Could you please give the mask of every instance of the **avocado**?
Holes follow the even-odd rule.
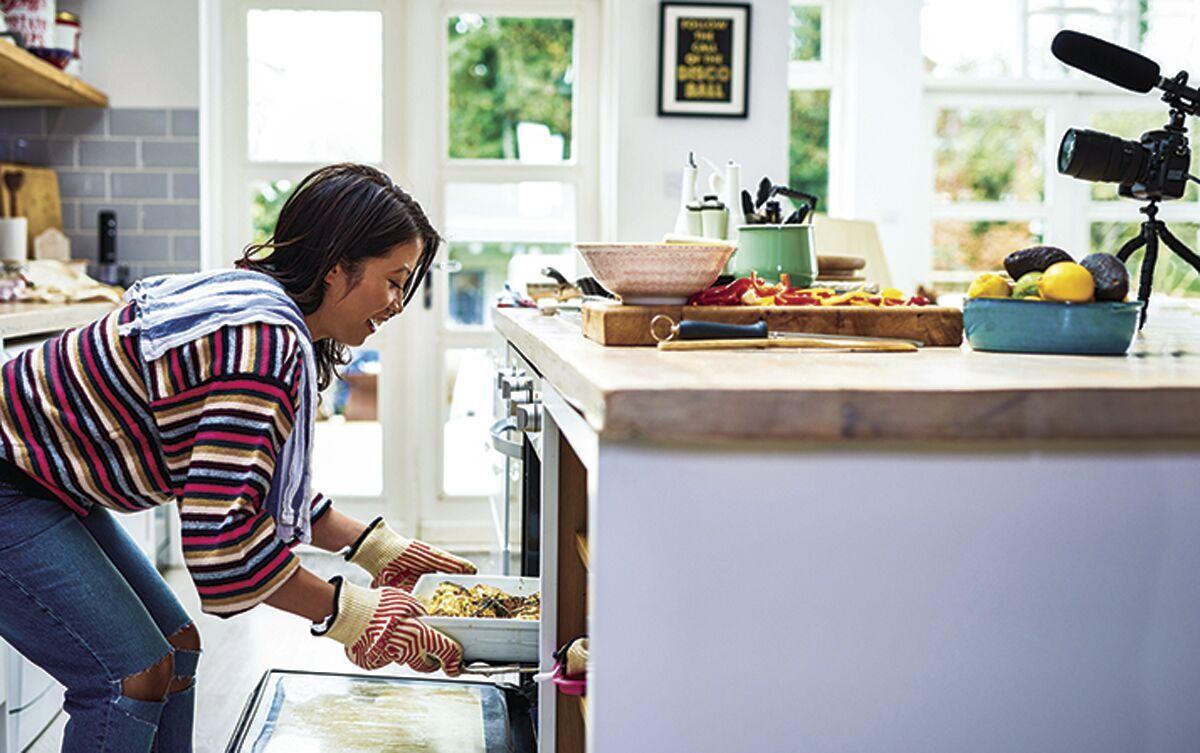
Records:
[[[1062,249],[1050,246],[1035,246],[1013,252],[1006,257],[1003,262],[1005,269],[1013,280],[1018,280],[1029,272],[1040,272],[1044,271],[1053,264],[1064,261],[1073,262],[1072,257]]]
[[[1092,274],[1095,285],[1095,291],[1094,296],[1096,301],[1124,301],[1129,291],[1129,274],[1124,264],[1114,255],[1103,253],[1096,253],[1085,257],[1080,264]]]
[[[1040,296],[1037,284],[1042,275],[1042,272],[1033,271],[1025,274],[1013,285],[1012,298],[1018,298],[1022,299],[1026,298]]]

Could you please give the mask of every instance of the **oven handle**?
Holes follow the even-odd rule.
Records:
[[[492,446],[495,450],[508,457],[520,460],[522,456],[522,444],[505,438],[504,433],[517,430],[516,417],[508,417],[495,422],[490,428],[490,433]]]

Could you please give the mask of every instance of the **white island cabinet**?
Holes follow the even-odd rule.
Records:
[[[976,353],[965,347],[904,354],[780,352],[662,352],[649,348],[606,348],[585,340],[572,320],[502,309],[496,327],[535,374],[543,402],[543,665],[550,648],[585,630],[591,636],[588,703],[542,690],[542,750],[599,753],[737,751],[1004,753],[1015,751],[1194,752],[1200,734],[1200,357],[1167,353],[1113,358],[1028,356]]]

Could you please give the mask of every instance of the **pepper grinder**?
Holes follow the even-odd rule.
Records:
[[[725,238],[736,244],[739,236],[739,227],[747,222],[742,208],[741,193],[740,165],[731,160],[727,163],[725,176],[724,189],[725,194],[724,202],[729,214]]]
[[[98,279],[105,284],[118,285],[120,274],[117,263],[117,221],[115,211],[103,210],[98,213],[98,263]]]

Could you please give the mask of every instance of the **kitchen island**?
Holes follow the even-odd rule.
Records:
[[[535,373],[544,406],[542,500],[543,652],[584,629],[592,636],[587,708],[543,690],[543,750],[638,751],[1172,751],[1193,749],[1200,732],[1200,481],[1200,348],[1148,346],[1120,359],[973,353],[967,346],[908,354],[760,352],[661,352],[645,348],[606,348],[585,340],[572,320],[509,309],[496,314],[497,329]]]

